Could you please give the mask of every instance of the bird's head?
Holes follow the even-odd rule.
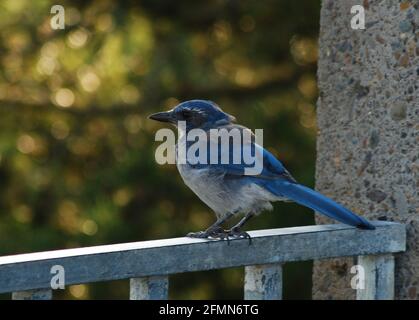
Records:
[[[185,121],[187,130],[198,128],[204,129],[214,128],[219,126],[228,124],[235,120],[235,118],[221,110],[221,108],[213,102],[205,100],[189,100],[181,103],[171,110],[165,112],[161,112],[150,115],[149,118],[157,121],[170,123],[177,126],[179,121]]]

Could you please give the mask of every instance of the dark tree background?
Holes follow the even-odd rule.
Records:
[[[149,113],[174,107],[179,101],[196,98],[213,100],[251,129],[264,128],[264,143],[302,183],[313,186],[316,125],[315,121],[317,42],[319,23],[319,1],[308,0],[222,1],[60,1],[66,10],[66,30],[52,30],[50,26],[50,8],[56,1],[0,0],[0,255],[182,236],[190,231],[203,229],[214,220],[213,213],[183,184],[174,165],[159,166],[154,159],[154,133],[161,126],[145,118]],[[171,299],[242,298],[243,269],[229,269],[171,276]],[[294,204],[276,203],[274,212],[263,214],[249,223],[248,229],[269,228],[314,224],[311,211]],[[72,286],[54,294],[59,298],[106,298],[127,299],[128,281]],[[285,298],[311,298],[311,263],[288,264],[285,269]]]

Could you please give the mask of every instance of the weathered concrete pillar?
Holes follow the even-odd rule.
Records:
[[[400,299],[419,299],[419,293],[419,79],[419,5],[418,1],[344,0],[323,0],[321,12],[320,50],[318,76],[319,83],[318,122],[319,126],[316,181],[316,188],[320,191],[369,219],[384,219],[405,223],[407,227],[407,253],[396,257],[395,296]],[[350,287],[351,269],[356,259],[337,259],[332,261],[315,262],[313,278],[313,299],[354,299],[356,292]],[[351,6],[362,4],[365,9],[365,30],[351,30]],[[317,216],[317,223],[331,222],[324,218]]]

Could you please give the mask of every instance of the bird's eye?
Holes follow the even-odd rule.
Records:
[[[181,112],[183,118],[185,119],[189,119],[191,116],[191,112],[188,110],[183,110],[182,113]]]

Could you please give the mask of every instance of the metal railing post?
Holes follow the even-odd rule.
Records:
[[[50,289],[37,289],[33,290],[21,291],[13,292],[12,295],[12,299],[15,300],[51,300],[52,298],[52,290]]]
[[[364,270],[364,288],[357,289],[357,300],[394,300],[394,258],[392,254],[387,254],[383,255],[376,255],[358,256],[358,264],[362,266]]]
[[[169,285],[168,276],[150,276],[152,277],[130,278],[130,300],[168,300],[168,287]]]
[[[282,300],[282,264],[266,264],[264,265],[245,266],[244,300]]]

